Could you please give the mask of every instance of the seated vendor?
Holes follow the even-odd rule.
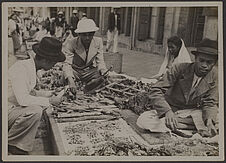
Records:
[[[196,51],[191,51],[195,56],[195,63],[180,63],[175,65],[164,75],[162,80],[159,81],[155,84],[147,95],[150,104],[153,110],[147,111],[141,114],[137,121],[139,127],[158,132],[164,129],[170,129],[173,131],[180,129],[189,129],[193,128],[197,130],[200,135],[208,137],[217,134],[217,130],[215,126],[217,121],[218,105],[218,77],[216,68],[214,67],[218,59],[218,43],[212,40],[204,39],[198,46]]]
[[[17,61],[15,64],[10,67],[9,72],[9,90],[8,103],[9,107],[8,116],[8,147],[9,153],[14,154],[27,154],[32,151],[36,134],[44,108],[53,105],[58,105],[61,101],[61,97],[57,96],[52,96],[52,92],[46,92],[45,94],[34,90],[36,83],[36,75],[37,71],[43,69],[47,71],[53,67],[57,62],[62,62],[65,60],[65,56],[61,51],[62,47],[62,43],[56,39],[48,37],[44,37],[41,42],[33,45],[32,48],[35,54],[35,58],[31,57],[29,59]],[[41,97],[42,94],[46,97]]]
[[[74,80],[79,80],[83,82],[83,83],[87,83],[93,79],[97,78],[101,75],[102,75],[107,71],[103,55],[103,43],[101,38],[97,37],[94,36],[95,32],[99,29],[96,25],[94,21],[91,19],[83,19],[78,22],[78,25],[76,30],[75,31],[78,35],[78,37],[76,37],[68,41],[66,45],[64,45],[63,52],[65,53],[66,57],[66,62],[63,67],[63,69],[66,79],[68,79],[69,85],[71,89],[70,90],[75,93],[76,91],[76,86]]]
[[[156,83],[159,79],[163,78],[162,77],[166,72],[169,69],[174,65],[180,63],[191,63],[191,60],[190,55],[185,45],[183,40],[177,36],[173,36],[167,39],[167,47],[165,55],[164,60],[160,68],[158,73],[150,78],[151,79],[142,78],[143,83],[144,82],[151,83]]]

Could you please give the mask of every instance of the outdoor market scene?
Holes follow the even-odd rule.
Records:
[[[75,7],[8,7],[8,151],[8,155],[49,155],[72,156],[219,156],[219,117],[218,62],[218,56],[223,54],[218,52],[218,7],[123,7],[119,6],[111,7]]]

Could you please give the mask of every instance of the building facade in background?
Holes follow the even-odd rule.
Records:
[[[120,7],[121,27],[119,39],[119,44],[130,49],[136,49],[149,52],[155,53],[164,54],[163,51],[165,51],[167,40],[170,36],[177,35],[183,39],[187,47],[193,47],[198,43],[204,38],[209,38],[213,40],[217,40],[218,36],[218,14],[217,7]],[[86,13],[88,18],[94,19],[96,23],[100,28],[99,34],[105,37],[107,31],[108,21],[108,16],[111,10],[111,7],[25,7],[24,10],[24,16],[28,15],[33,16],[38,15],[44,18],[50,18],[55,17],[59,11],[63,11],[67,22],[70,24],[70,18],[72,15],[72,11],[76,8],[79,12],[79,17],[82,17],[82,13]],[[8,10],[11,12],[11,9]]]

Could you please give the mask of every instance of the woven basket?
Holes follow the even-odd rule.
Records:
[[[112,70],[118,73],[121,73],[122,71],[122,62],[123,54],[119,53],[104,53],[104,59],[107,67],[108,69],[111,65],[113,66]]]

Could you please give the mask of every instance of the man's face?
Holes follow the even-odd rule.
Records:
[[[80,37],[83,44],[89,45],[91,42],[93,38],[95,32],[88,32],[86,33],[80,33],[79,36]]]
[[[197,76],[202,77],[206,75],[211,71],[213,67],[216,63],[217,62],[217,58],[214,56],[207,55],[202,53],[200,53],[196,55],[195,60],[195,72]]]
[[[42,64],[42,68],[46,71],[50,70],[56,63],[55,61],[51,61],[46,59],[43,59]]]

